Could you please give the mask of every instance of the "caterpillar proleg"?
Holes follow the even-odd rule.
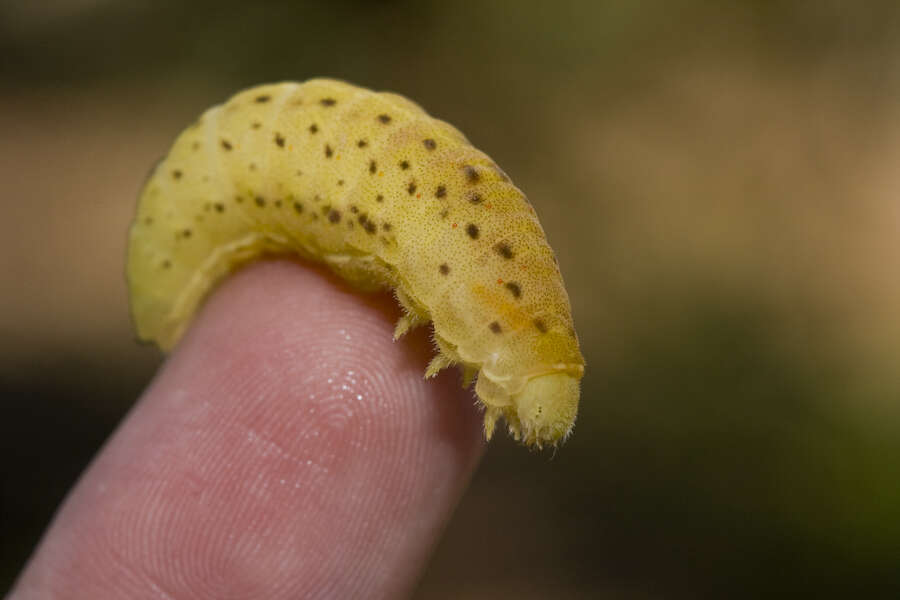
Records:
[[[182,133],[143,186],[129,239],[127,272],[133,316],[139,338],[156,342],[165,352],[175,345],[201,302],[225,275],[267,253],[291,254],[324,263],[360,290],[392,289],[405,312],[395,330],[396,339],[412,328],[432,322],[437,355],[427,368],[426,378],[451,365],[460,365],[468,377],[476,377],[475,391],[484,409],[485,435],[489,440],[501,416],[513,436],[528,445],[556,445],[571,432],[576,416],[584,365],[559,267],[531,205],[497,165],[449,124],[431,117],[416,104],[393,93],[377,93],[336,80],[314,79],[306,82],[263,85],[238,93],[222,105],[212,107]]]

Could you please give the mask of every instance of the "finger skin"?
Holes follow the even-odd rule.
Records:
[[[68,497],[9,598],[393,598],[409,593],[484,450],[480,422],[470,391],[460,389],[458,372],[447,372],[428,382],[422,378],[431,351],[425,331],[392,342],[393,321],[400,315],[391,297],[357,294],[327,274],[286,260],[260,263],[232,276],[210,299],[175,352]]]

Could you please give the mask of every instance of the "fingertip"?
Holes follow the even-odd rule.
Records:
[[[402,313],[389,293],[367,294],[357,291],[326,270],[283,260],[262,263],[234,275],[211,299],[172,358],[173,377],[207,388],[254,389],[257,397],[266,397],[269,404],[260,410],[291,414],[310,404],[320,405],[323,411],[353,412],[367,429],[366,435],[375,438],[440,438],[457,445],[461,454],[469,454],[473,445],[480,449],[480,422],[471,391],[460,388],[458,374],[454,369],[433,380],[424,380],[425,369],[434,352],[427,327],[418,328],[397,341],[393,339],[394,325]],[[315,418],[302,419],[312,427]]]
[[[322,590],[337,596],[390,597],[410,589],[469,478],[482,451],[480,419],[469,392],[461,390],[454,372],[427,381],[422,377],[431,351],[425,331],[393,343],[392,330],[399,312],[389,295],[360,295],[325,273],[288,260],[259,263],[232,276],[213,294],[150,387],[73,492],[22,579],[26,585],[48,586],[60,582],[110,594],[133,594],[135,586],[158,585],[177,597],[259,596],[296,597]]]

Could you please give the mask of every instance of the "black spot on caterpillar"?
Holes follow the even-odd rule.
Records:
[[[241,255],[241,262],[276,251],[319,260],[360,288],[395,286],[405,315],[396,326],[396,338],[413,327],[432,321],[437,354],[425,373],[429,377],[456,363],[470,376],[477,374],[475,390],[484,408],[485,432],[489,439],[499,418],[505,419],[512,435],[529,445],[557,444],[571,432],[576,415],[584,363],[574,331],[569,303],[554,255],[525,197],[488,156],[473,148],[459,130],[431,117],[415,104],[395,94],[376,93],[335,80],[317,79],[306,82],[265,85],[239,93],[224,106],[213,107],[182,134],[144,186],[129,240],[128,271],[132,310],[139,336],[170,350],[178,341],[198,306]],[[297,247],[299,239],[316,240],[310,247]],[[379,169],[379,165],[396,165],[400,168]]]
[[[502,241],[497,243],[494,247],[495,251],[501,256],[506,259],[513,259],[514,255],[511,248],[507,242]]]

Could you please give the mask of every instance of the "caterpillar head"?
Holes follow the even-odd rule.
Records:
[[[527,445],[541,448],[545,445],[559,445],[571,432],[575,422],[580,394],[580,378],[566,372],[558,372],[531,378],[517,394],[512,395],[510,404],[500,407],[487,407],[485,415],[485,431],[489,440],[499,416],[503,416],[513,437]]]

